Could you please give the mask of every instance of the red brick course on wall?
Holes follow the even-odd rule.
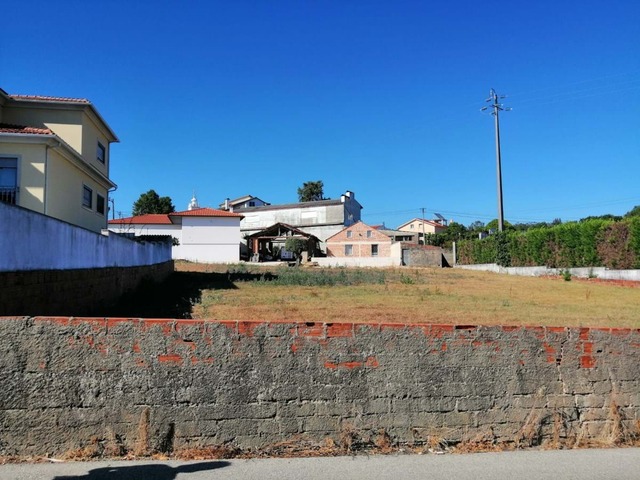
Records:
[[[525,446],[545,443],[572,445],[615,440],[616,435],[636,435],[640,410],[640,329],[609,329],[451,325],[276,323],[227,321],[47,317],[0,318],[0,375],[3,387],[0,391],[0,454],[45,455],[116,440],[125,451],[145,441],[149,450],[164,451],[221,444],[248,450],[302,438],[323,443],[328,437],[338,442],[345,429],[364,440],[384,432],[394,444],[428,445],[433,439],[451,444],[482,438],[489,442]]]

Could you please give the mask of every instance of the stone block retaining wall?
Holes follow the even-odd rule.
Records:
[[[56,454],[97,443],[117,444],[122,451],[139,449],[169,452],[192,447],[224,445],[250,450],[302,438],[320,442],[330,438],[337,442],[346,430],[363,441],[382,435],[397,444],[425,445],[435,440],[449,444],[478,440],[533,445],[546,441],[572,444],[611,439],[618,434],[635,432],[640,415],[640,330],[626,329],[513,327],[502,326],[219,322],[215,321],[46,317],[0,318],[0,455]]]

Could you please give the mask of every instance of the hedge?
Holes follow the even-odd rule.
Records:
[[[561,268],[603,266],[614,269],[625,269],[640,268],[640,216],[618,221],[595,219],[579,222],[569,222],[549,227],[540,227],[522,231],[509,231],[482,239],[464,240],[458,243],[458,264],[469,264],[496,263],[505,266],[546,266],[552,268]]]

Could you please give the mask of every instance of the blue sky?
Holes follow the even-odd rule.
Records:
[[[297,189],[304,181],[323,180],[328,198],[350,189],[363,206],[363,221],[395,227],[415,217],[436,212],[462,223],[487,222],[497,217],[494,131],[493,116],[480,111],[491,87],[508,96],[503,102],[514,109],[501,115],[501,127],[505,220],[512,222],[571,220],[590,215],[623,214],[640,203],[640,2],[624,1],[444,2],[343,0],[338,1],[93,1],[20,1],[3,6],[0,34],[0,87],[9,93],[89,98],[121,139],[111,150],[111,177],[117,184],[115,211],[128,217],[133,202],[149,188],[172,198],[177,209],[185,209],[194,190],[201,205],[215,207],[225,199],[251,194],[274,204],[297,202]]]

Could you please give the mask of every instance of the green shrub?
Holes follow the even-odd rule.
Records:
[[[598,218],[560,224],[548,227],[542,226],[529,229],[525,231],[512,231],[499,233],[480,240],[466,240],[458,243],[458,263],[466,264],[496,263],[503,266],[528,266],[543,265],[553,268],[563,268],[599,266],[622,269],[640,268],[640,217],[631,217],[622,221]]]
[[[495,239],[496,246],[496,250],[495,263],[503,267],[507,267],[511,266],[511,256],[509,246],[510,246],[508,237],[506,232],[499,232],[494,235]]]

